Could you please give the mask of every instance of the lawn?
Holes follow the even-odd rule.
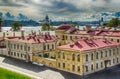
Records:
[[[19,74],[15,72],[10,71],[6,69],[0,68],[0,79],[33,79],[29,77],[21,74]]]

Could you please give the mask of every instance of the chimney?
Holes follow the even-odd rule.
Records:
[[[3,32],[3,40],[5,37],[5,32]]]
[[[39,34],[40,36],[41,32],[39,29]]]
[[[91,26],[87,25],[86,24],[86,29],[85,27],[86,32],[89,32],[91,30]]]
[[[21,38],[24,39],[24,31],[21,31]]]
[[[15,32],[13,32],[13,37],[15,37]]]
[[[33,30],[31,30],[31,34],[33,35]]]

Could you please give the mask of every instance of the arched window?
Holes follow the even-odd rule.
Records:
[[[60,58],[60,52],[58,52],[58,58]]]
[[[105,52],[105,57],[107,57],[107,49]]]
[[[95,59],[94,58],[93,52],[91,55],[91,60]]]
[[[96,59],[98,59],[98,51],[96,54]]]
[[[75,65],[72,65],[72,69],[74,72],[75,69]]]
[[[96,69],[98,69],[98,63],[96,63]]]
[[[62,56],[64,60],[65,58],[65,53],[63,51]]]
[[[74,62],[75,58],[75,54],[72,54],[72,59]]]
[[[52,44],[52,49],[54,49],[54,44]]]
[[[49,50],[49,43],[47,46]]]
[[[60,62],[58,62],[58,66],[60,69]]]
[[[80,66],[78,66],[78,72],[80,72]]]
[[[91,66],[91,70],[93,70],[93,63]]]
[[[88,54],[86,54],[86,61],[88,61]]]
[[[77,60],[80,61],[80,55],[78,55]]]

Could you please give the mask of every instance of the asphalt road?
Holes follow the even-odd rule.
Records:
[[[50,68],[45,66],[41,66],[35,65],[31,63],[27,63],[27,62],[11,58],[7,57],[0,57],[0,65],[6,67],[10,68],[14,70],[15,70],[29,74],[34,75],[32,76],[40,77],[37,79],[41,79],[39,78],[44,79],[83,79],[80,75],[78,75],[67,72],[62,71],[55,69]],[[120,65],[116,65],[118,66],[115,66],[111,68],[105,69],[107,70],[100,71],[96,73],[85,76],[84,79],[116,79],[120,79]]]

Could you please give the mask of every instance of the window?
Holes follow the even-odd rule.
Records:
[[[85,66],[86,70],[87,73],[88,71],[88,66]]]
[[[43,49],[46,50],[46,46],[44,44]]]
[[[16,52],[14,52],[14,56],[16,56]]]
[[[86,54],[86,61],[88,61],[88,54]]]
[[[54,49],[54,45],[52,43],[52,49]]]
[[[71,41],[72,40],[72,36],[70,36]]]
[[[74,62],[75,58],[75,54],[72,54],[72,59]]]
[[[119,58],[117,58],[117,63],[119,63]]]
[[[96,69],[98,69],[98,63],[96,63]]]
[[[91,60],[93,60],[94,57],[92,52],[91,56]]]
[[[113,63],[115,63],[115,59],[113,59]]]
[[[26,46],[24,46],[24,50],[26,51]]]
[[[101,69],[103,66],[103,62],[101,62]]]
[[[62,56],[64,60],[65,58],[65,53],[62,53]]]
[[[65,68],[65,63],[63,63],[63,68]]]
[[[17,57],[19,57],[19,53],[17,53]]]
[[[30,47],[28,47],[28,51],[30,51]]]
[[[60,68],[60,63],[58,63],[58,67]]]
[[[49,50],[49,43],[47,46]]]
[[[66,39],[67,41],[67,37],[66,35]]]
[[[11,55],[13,55],[13,52],[11,52]]]
[[[103,58],[103,52],[101,50],[101,58]]]
[[[75,65],[72,65],[72,69],[74,72],[75,69]]]
[[[91,70],[93,70],[93,63],[91,66]]]
[[[58,58],[60,58],[60,52],[58,52]]]
[[[111,56],[111,48],[109,51],[109,56]]]
[[[22,49],[22,44],[21,46],[21,51]]]
[[[19,49],[19,44],[17,44],[17,49]]]
[[[14,49],[16,49],[16,44],[14,44]]]
[[[96,59],[98,59],[98,51],[96,54]]]
[[[119,43],[119,39],[117,39],[118,44]]]
[[[80,55],[78,55],[77,60],[80,61]]]
[[[105,52],[105,57],[107,57],[107,49]]]
[[[21,57],[22,59],[22,55],[21,53]]]
[[[80,72],[80,66],[78,66],[78,72]]]
[[[111,61],[109,61],[109,65],[111,65]]]

